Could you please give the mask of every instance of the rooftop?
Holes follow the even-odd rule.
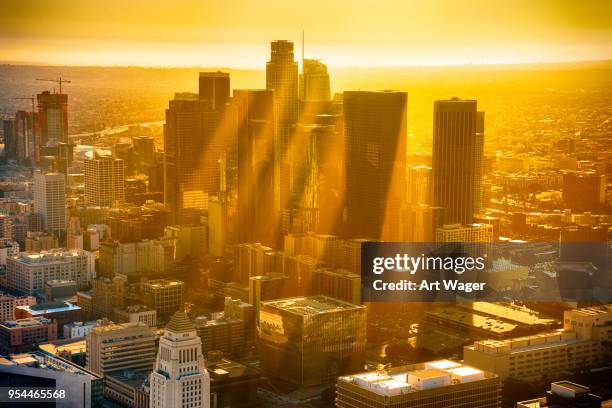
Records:
[[[425,363],[397,367],[386,370],[373,371],[340,377],[339,382],[351,383],[365,390],[387,397],[417,392],[426,389],[449,387],[459,384],[487,379],[496,378],[496,374],[487,372],[449,360],[438,360]],[[443,379],[446,381],[432,381]]]
[[[166,325],[166,330],[178,333],[184,332],[195,331],[195,327],[184,312],[178,309],[172,316],[167,326]]]
[[[139,327],[149,329],[149,328],[145,323],[139,322],[117,323],[110,322],[106,324],[101,324],[95,327],[92,331],[99,334],[109,332]]]
[[[2,358],[0,364],[9,365],[23,365],[34,368],[47,369],[58,371],[69,372],[69,373],[89,376],[93,380],[100,379],[101,377],[94,373],[65,359],[39,351],[38,351],[28,353],[10,355],[8,358]]]
[[[571,311],[574,314],[589,316],[603,315],[608,313],[612,313],[612,304],[606,304],[606,305],[587,307],[579,309],[575,309]]]
[[[11,321],[7,321],[0,323],[0,327],[4,327],[10,330],[13,329],[33,327],[51,324],[53,320],[42,317],[32,317],[30,318],[20,319]]]
[[[140,389],[143,384],[147,381],[151,373],[151,371],[146,370],[142,371],[130,370],[120,370],[107,374],[107,378],[123,383],[135,389]]]
[[[234,361],[223,358],[217,361],[213,361],[207,358],[207,369],[211,371],[211,384],[215,385],[215,382],[227,379],[238,379],[248,377],[259,377],[260,375],[258,371],[254,369]]]
[[[51,249],[51,250],[34,253],[25,252],[20,254],[18,257],[12,258],[17,262],[28,264],[45,264],[61,262],[68,262],[72,258],[84,256],[90,253],[83,250],[77,250]]]
[[[77,338],[79,339],[59,340],[48,343],[40,344],[39,347],[40,349],[48,354],[55,355],[65,352],[72,354],[80,354],[86,352],[86,340],[83,338]]]
[[[156,310],[148,307],[148,306],[141,304],[137,304],[135,305],[131,305],[119,310],[121,312],[132,313],[149,312],[154,311]]]
[[[23,306],[17,306],[17,308],[27,311],[30,315],[35,316],[43,315],[49,313],[56,313],[70,311],[77,311],[82,309],[78,306],[70,303],[64,302],[48,302],[46,303],[35,304],[30,306],[25,305]]]
[[[592,341],[589,339],[579,339],[574,331],[562,330],[556,330],[527,336],[501,340],[494,340],[490,339],[477,341],[471,346],[467,346],[471,349],[481,349],[480,351],[497,354],[506,354],[544,349],[556,346],[587,342]]]
[[[45,285],[48,286],[58,287],[61,286],[68,286],[77,285],[77,282],[73,280],[67,280],[58,279],[54,280],[50,280],[45,282]]]
[[[558,322],[554,319],[540,318],[537,313],[525,307],[511,304],[509,305],[487,302],[473,302],[465,304],[436,308],[427,312],[429,315],[454,321],[469,326],[479,328],[500,334],[509,333],[518,327],[523,326],[551,326]]]
[[[294,314],[304,316],[325,313],[331,313],[341,311],[362,309],[366,307],[357,305],[329,297],[318,295],[319,296],[297,297],[262,302],[266,307],[285,311]]]
[[[517,324],[508,323],[501,320],[492,318],[451,306],[449,307],[444,307],[426,311],[429,316],[452,321],[464,325],[485,330],[499,334],[510,333],[517,328]]]
[[[146,286],[149,286],[155,289],[156,288],[168,287],[180,285],[184,285],[184,282],[179,280],[159,279],[155,280],[151,280],[145,283]]]

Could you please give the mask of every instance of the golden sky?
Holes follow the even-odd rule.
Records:
[[[332,66],[384,66],[591,60],[612,58],[612,1],[608,0],[440,0],[434,1],[412,0],[308,0],[302,1],[280,0],[53,0],[1,0],[0,5],[0,61],[21,61],[77,65],[117,65],[263,67],[269,53],[269,41],[276,39],[287,39],[301,42],[301,29],[306,31],[306,58],[320,58]]]

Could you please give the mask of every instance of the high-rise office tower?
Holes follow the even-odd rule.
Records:
[[[347,231],[352,237],[391,240],[399,239],[399,210],[405,199],[406,134],[407,118],[407,93],[387,91],[381,92],[351,91],[344,93],[345,138],[346,160],[346,187]]]
[[[230,97],[230,78],[229,73],[221,72],[199,72],[199,99],[202,100],[209,101],[211,105],[211,110],[223,110]]]
[[[292,42],[284,40],[279,40],[271,42],[271,56],[266,65],[266,90],[274,90],[275,118],[276,122],[275,131],[275,143],[274,147],[275,159],[275,206],[279,210],[288,206],[289,194],[292,182],[291,169],[292,158],[289,152],[292,136],[298,117],[298,64],[294,60],[294,46]]]
[[[68,94],[49,93],[49,91],[45,91],[37,95],[38,109],[40,119],[41,145],[55,145],[61,142],[65,143],[68,142]]]
[[[164,196],[166,205],[170,211],[171,224],[186,225],[199,223],[200,215],[208,206],[208,195],[218,193],[220,180],[218,161],[223,148],[224,136],[219,130],[219,123],[222,112],[211,109],[211,102],[199,99],[197,94],[176,94],[174,99],[169,102],[169,107],[166,111],[166,122],[164,126],[164,160],[165,182]]]
[[[237,161],[238,167],[238,221],[237,225],[239,242],[262,242],[270,246],[277,240],[278,216],[274,204],[274,177],[275,121],[273,92],[268,90],[234,90],[233,102],[237,109],[238,123]]]
[[[300,99],[304,101],[331,101],[330,78],[327,70],[327,66],[318,60],[310,59],[304,59],[303,64],[300,85]]]
[[[432,167],[421,165],[415,165],[417,166],[412,166],[407,169],[407,186],[406,203],[411,206],[426,205],[431,205],[431,179]]]
[[[150,408],[182,407],[203,408],[210,408],[210,376],[205,367],[204,357],[202,353],[202,341],[198,335],[195,327],[184,312],[178,310],[170,320],[159,340],[159,349],[154,370],[150,377]]]
[[[58,143],[58,161],[60,172],[65,173],[63,174],[68,174],[68,169],[72,164],[74,156],[74,150],[75,144],[69,142],[67,143]]]
[[[147,136],[138,136],[132,138],[135,170],[140,174],[146,174],[150,167],[154,166],[156,162],[155,146],[153,137]]]
[[[131,143],[126,141],[122,141],[114,144],[112,150],[113,156],[117,159],[123,160],[124,168],[124,176],[132,176],[134,173],[134,149]]]
[[[65,182],[65,176],[60,173],[50,173],[44,174],[38,171],[34,175],[34,212],[41,215],[45,230],[51,232],[59,237],[65,236],[66,228]]]
[[[3,141],[5,146],[4,150],[5,152],[5,157],[10,158],[16,158],[17,151],[17,147],[15,133],[15,121],[12,119],[5,119],[2,121],[3,125]]]
[[[89,157],[84,160],[85,203],[91,206],[112,207],[124,201],[125,197],[125,187],[124,160],[113,158],[108,151],[97,150],[93,152],[93,157]]]
[[[476,100],[462,100],[458,98],[447,100],[434,101],[433,146],[433,206],[445,208],[445,223],[449,224],[454,223],[469,224],[473,222],[475,196],[477,176],[477,163],[483,161],[477,157],[479,149],[482,155],[482,149],[478,147],[477,127],[478,119]]]
[[[27,162],[31,164],[35,162],[37,158],[40,139],[39,134],[40,131],[39,126],[38,113],[34,112],[20,111],[16,111],[15,118],[14,133],[16,141],[16,158],[22,163]]]
[[[335,182],[339,177],[337,169],[338,159],[335,153],[334,145],[337,141],[336,127],[332,124],[298,124],[293,139],[294,149],[301,153],[294,157],[292,164],[294,179],[290,202],[292,209],[287,225],[283,225],[283,231],[299,230],[304,231],[318,231],[321,213],[333,207],[333,201],[337,199],[338,187]]]
[[[483,187],[484,155],[484,128],[485,112],[479,111],[477,114],[477,120],[475,136],[475,173],[474,196],[474,213],[478,213],[482,211],[485,204],[483,201]]]

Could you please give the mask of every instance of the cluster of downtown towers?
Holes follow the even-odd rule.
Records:
[[[329,74],[325,65],[316,60],[303,60],[303,72],[299,76],[292,41],[273,41],[271,45],[271,56],[266,66],[266,89],[235,89],[230,97],[230,75],[222,72],[201,72],[199,78],[199,94],[177,93],[169,103],[164,127],[165,165],[165,201],[175,225],[199,224],[203,210],[223,209],[222,219],[234,219],[232,230],[238,242],[259,242],[276,247],[286,232],[312,232],[386,241],[405,241],[411,203],[407,198],[407,93],[392,91],[347,91],[331,99]],[[427,220],[433,228],[447,223],[470,224],[481,206],[481,191],[484,115],[477,111],[477,101],[453,99],[434,102],[434,122],[431,183],[426,187],[432,198]]]

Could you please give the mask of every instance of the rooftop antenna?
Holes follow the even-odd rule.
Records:
[[[304,68],[304,52],[305,42],[304,37],[305,39],[304,30],[302,30],[302,71]]]

